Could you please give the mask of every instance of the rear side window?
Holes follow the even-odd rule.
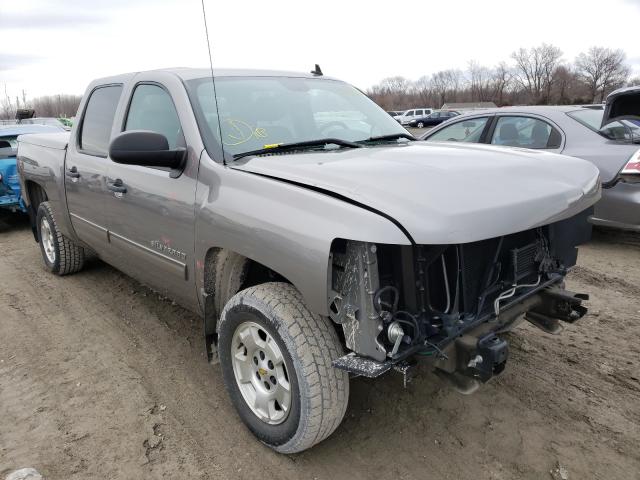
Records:
[[[599,130],[603,119],[604,110],[598,109],[584,108],[584,109],[567,112],[567,115],[585,126],[590,129],[596,132]]]
[[[88,154],[99,156],[107,156],[108,149],[115,112],[119,101],[122,90],[122,85],[115,85],[96,88],[93,92],[88,101],[83,118],[79,142],[79,148]]]
[[[158,85],[150,84],[141,84],[135,88],[127,116],[125,130],[147,130],[162,134],[167,138],[170,150],[186,145],[176,109],[168,92]]]
[[[560,147],[561,137],[558,131],[545,121],[530,117],[505,116],[498,119],[491,141],[491,144],[537,149],[554,149]]]
[[[475,143],[479,142],[482,133],[488,120],[488,117],[482,117],[478,118],[474,118],[452,124],[430,136],[425,140],[432,141],[454,141]]]

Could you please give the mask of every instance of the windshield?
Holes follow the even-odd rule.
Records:
[[[592,130],[611,140],[616,140],[636,143],[640,141],[640,121],[635,118],[631,118],[621,119],[611,122],[600,128],[605,110],[597,109],[583,109],[566,113],[567,115]]]
[[[211,78],[204,78],[185,82],[206,147],[210,154],[219,151],[221,129],[223,147],[227,155],[234,155],[282,143],[286,144],[330,138],[353,142],[366,140],[372,137],[396,134],[407,134],[406,130],[402,127],[382,109],[357,89],[343,82],[317,78],[275,77],[216,77],[215,84],[221,124],[219,129]]]

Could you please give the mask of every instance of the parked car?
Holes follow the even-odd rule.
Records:
[[[402,111],[387,111],[387,112],[390,116],[394,118],[402,114],[404,112]]]
[[[22,202],[20,182],[17,173],[16,156],[18,143],[17,138],[20,135],[36,133],[59,132],[60,128],[40,125],[8,125],[6,126],[0,126],[0,208],[14,212],[21,211],[27,212]]]
[[[619,118],[614,115],[606,115],[602,106],[526,106],[522,107],[507,107],[466,114],[427,132],[421,138],[428,141],[451,141],[469,143],[481,143],[540,150],[564,154],[590,161],[599,168],[603,184],[611,183],[640,147],[640,131],[637,124],[628,118]],[[602,199],[596,204],[594,213],[590,218],[592,224],[640,231],[640,185],[619,183],[603,191]]]
[[[215,72],[215,91],[209,69],[175,69],[133,73],[95,80],[87,88],[71,133],[20,136],[18,154],[21,182],[46,270],[61,276],[81,270],[88,251],[202,316],[208,359],[219,362],[226,389],[242,421],[263,442],[281,453],[299,452],[327,438],[341,423],[349,398],[349,374],[376,377],[395,368],[409,377],[418,360],[467,393],[504,370],[508,356],[508,342],[499,335],[515,327],[523,317],[546,332],[559,333],[559,321],[574,322],[587,311],[580,303],[587,297],[564,290],[564,276],[577,259],[577,246],[591,237],[586,217],[600,196],[599,171],[589,162],[565,156],[495,148],[419,142],[360,91],[343,82],[318,75],[223,69]],[[359,123],[342,121],[357,116]]]
[[[453,111],[435,111],[428,115],[423,117],[413,119],[407,125],[411,127],[423,128],[429,126],[433,126],[438,125],[452,118],[460,115],[459,112]]]
[[[428,108],[419,108],[415,109],[405,110],[403,113],[396,117],[396,119],[400,124],[404,126],[409,124],[412,120],[426,116],[432,113],[434,109]]]

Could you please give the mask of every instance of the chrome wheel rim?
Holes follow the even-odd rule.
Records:
[[[273,425],[279,424],[285,421],[291,408],[291,387],[284,357],[274,338],[262,327],[256,323],[248,321],[241,324],[237,327],[232,338],[232,359],[234,376],[240,391],[246,403],[254,414],[263,422]]]
[[[46,216],[41,219],[40,231],[40,235],[43,249],[47,258],[51,264],[55,263],[55,252],[53,236],[52,230]]]

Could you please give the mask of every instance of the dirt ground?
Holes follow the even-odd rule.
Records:
[[[46,273],[26,221],[14,221],[0,228],[0,479],[20,467],[34,467],[48,479],[133,478],[412,479],[640,479],[640,236],[597,231],[592,242],[581,249],[579,264],[567,283],[572,290],[591,293],[590,313],[576,325],[568,325],[560,336],[550,336],[526,324],[508,336],[512,353],[506,371],[470,397],[457,394],[431,373],[425,372],[404,390],[400,375],[392,373],[376,381],[358,378],[352,381],[351,398],[345,421],[331,438],[309,451],[289,457],[276,454],[256,441],[238,419],[225,393],[219,367],[206,364],[199,319],[97,260],[79,274],[61,278]]]

